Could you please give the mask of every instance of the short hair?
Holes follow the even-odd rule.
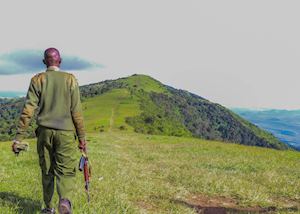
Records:
[[[49,53],[54,52],[56,52],[59,56],[60,58],[60,54],[59,51],[55,48],[52,47],[47,49],[44,51],[44,58],[46,58],[47,57]]]

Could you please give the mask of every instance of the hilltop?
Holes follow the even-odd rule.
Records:
[[[212,140],[279,149],[288,149],[287,145],[281,142],[271,134],[257,127],[221,105],[212,102],[200,96],[165,85],[149,76],[136,74],[134,75],[114,80],[109,80],[82,86],[80,88],[83,104],[83,109],[87,130],[91,132],[105,132],[113,129],[117,129],[127,132],[136,132],[146,134],[153,134],[175,136],[195,137],[205,139]],[[0,126],[2,135],[6,136],[2,138],[7,139],[14,135],[14,127],[15,121],[22,106],[24,99],[20,98],[4,102],[0,102],[1,108],[0,114],[3,119],[10,122],[9,125],[2,120]],[[29,136],[33,137],[34,121],[29,130]]]

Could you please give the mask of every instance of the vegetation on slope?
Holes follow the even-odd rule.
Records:
[[[169,100],[170,105],[177,107],[183,116],[185,126],[197,137],[201,137],[206,139],[228,141],[241,144],[259,146],[280,149],[286,149],[287,147],[271,134],[250,123],[224,107],[218,104],[213,103],[203,98],[185,91],[168,87],[173,96]],[[161,104],[154,99],[157,104],[161,106]]]
[[[20,98],[8,99],[7,98],[1,99],[0,97],[0,141],[3,141],[10,140],[15,136],[16,132],[16,125],[18,121],[20,114],[24,104],[24,98]],[[34,130],[36,126],[35,123],[35,119],[33,119],[27,131],[27,136],[30,137],[35,137]]]
[[[147,93],[143,91],[135,91],[135,95],[139,97],[141,101],[141,107],[142,113],[138,116],[127,118],[127,122],[134,127],[136,132],[151,134],[160,134],[178,136],[193,136],[213,140],[227,141],[246,145],[259,146],[280,149],[287,149],[288,147],[271,134],[263,130],[243,119],[229,110],[220,105],[211,102],[201,97],[183,90],[178,90],[168,86],[163,87],[168,91],[160,94],[155,91],[151,91]],[[143,81],[149,81],[148,78]]]
[[[179,111],[174,106],[163,103],[167,105],[167,106],[158,105],[151,99],[152,95],[157,93],[146,93],[142,91],[135,94],[139,97],[140,105],[142,112],[141,114],[133,117],[127,117],[126,121],[129,125],[133,126],[135,131],[140,133],[149,134],[157,134],[173,136],[191,136],[191,132],[184,126],[183,122],[183,118]],[[164,95],[161,92],[160,95]]]

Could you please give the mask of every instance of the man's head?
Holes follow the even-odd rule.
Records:
[[[49,48],[45,50],[44,55],[44,61],[43,59],[44,64],[48,67],[51,66],[55,66],[59,67],[62,60],[60,56],[60,55],[59,51],[55,48]]]

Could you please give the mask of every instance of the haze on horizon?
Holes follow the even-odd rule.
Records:
[[[136,0],[120,1],[62,1],[54,0],[46,4],[37,0],[28,0],[23,2],[7,1],[0,8],[1,37],[0,62],[0,91],[26,91],[31,77],[38,72],[43,71],[42,67],[36,67],[40,70],[30,69],[35,63],[21,61],[30,51],[41,52],[41,64],[43,50],[49,47],[55,47],[59,49],[68,72],[74,73],[81,85],[131,75],[135,73],[149,75],[170,86],[187,90],[227,107],[294,109],[300,109],[300,72],[299,60],[300,56],[300,30],[298,26],[300,15],[298,11],[300,1],[257,0],[247,1],[210,1],[188,0],[182,1],[164,0],[140,1]],[[17,55],[23,67],[13,67]],[[75,66],[71,66],[75,62],[79,62]],[[17,72],[11,76],[10,72]]]

